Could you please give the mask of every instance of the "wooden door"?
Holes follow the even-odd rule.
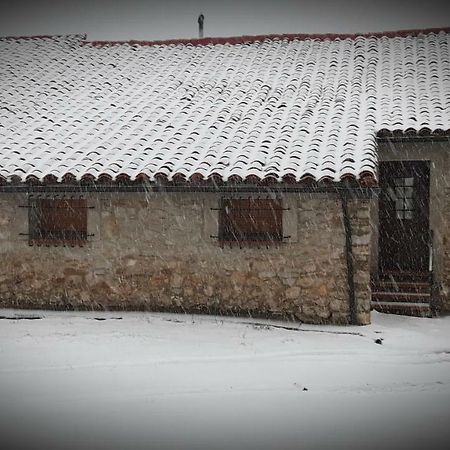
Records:
[[[380,163],[379,174],[381,192],[379,200],[379,267],[381,276],[389,272],[423,272],[428,271],[429,261],[429,199],[430,167],[428,161],[393,161]]]

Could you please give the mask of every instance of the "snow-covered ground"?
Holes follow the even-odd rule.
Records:
[[[281,449],[421,449],[450,448],[450,317],[423,319],[373,313],[373,324],[365,327],[316,326],[241,318],[141,313],[57,312],[0,310],[0,448],[6,450],[18,448],[38,449]]]

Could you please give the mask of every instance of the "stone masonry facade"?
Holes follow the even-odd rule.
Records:
[[[442,235],[443,253],[443,271],[442,280],[437,280],[438,282],[439,305],[443,312],[450,312],[450,225],[444,228]],[[443,211],[445,220],[445,223],[450,224],[450,187],[445,188],[445,206]]]
[[[283,226],[284,242],[270,247],[221,247],[218,242],[218,206],[221,197],[231,197],[227,194],[192,192],[168,193],[88,193],[84,195],[88,203],[88,233],[92,235],[84,247],[28,246],[28,210],[22,206],[28,203],[27,194],[0,193],[0,307],[83,309],[136,309],[264,316],[318,323],[349,323],[350,317],[345,235],[341,199],[334,193],[289,193],[280,195],[283,205]],[[351,199],[348,206],[353,235],[352,242],[355,292],[358,324],[370,323],[370,199]]]

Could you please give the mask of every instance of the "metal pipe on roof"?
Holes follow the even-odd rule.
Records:
[[[204,15],[201,13],[198,18],[199,34],[199,39],[202,39],[204,36]]]

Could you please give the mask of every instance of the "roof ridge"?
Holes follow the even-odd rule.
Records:
[[[251,43],[269,40],[308,40],[306,39],[320,40],[355,39],[359,37],[415,37],[421,34],[437,34],[441,32],[450,33],[450,27],[442,27],[438,28],[412,29],[403,30],[359,33],[328,33],[306,34],[273,34],[218,37],[196,38],[189,39],[147,40],[91,40],[93,41],[84,40],[82,43],[86,45],[103,46],[110,45],[122,45],[126,44],[133,45],[153,46],[160,45],[191,45],[196,46],[222,44],[236,44]]]
[[[68,38],[76,38],[80,40],[84,40],[84,42],[87,38],[87,34],[86,33],[82,34],[78,34],[72,34],[50,35],[39,35],[17,36],[0,36],[0,40],[34,40],[47,39]]]
[[[158,40],[95,40],[89,41],[86,34],[79,33],[73,34],[13,36],[0,36],[0,40],[32,40],[66,38],[76,38],[80,40],[82,44],[87,45],[103,46],[110,45],[122,45],[126,44],[133,45],[153,46],[160,45],[192,45],[196,46],[222,44],[238,44],[259,42],[269,40],[324,40],[355,39],[359,37],[413,37],[423,34],[437,34],[441,32],[450,33],[450,27],[439,27],[435,28],[413,29],[390,31],[346,33],[329,33],[273,34],[251,35],[216,37],[176,39]]]

